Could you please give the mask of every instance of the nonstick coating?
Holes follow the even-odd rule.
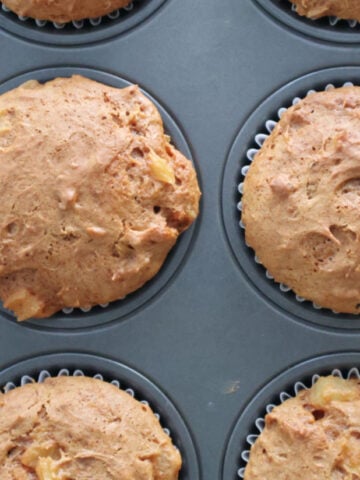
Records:
[[[328,82],[360,82],[360,35],[358,27],[349,31],[345,24],[330,28],[327,22],[311,23],[297,19],[274,0],[148,0],[146,9],[135,12],[128,28],[105,24],[97,31],[65,33],[33,28],[24,33],[24,26],[0,13],[0,85],[35,71],[70,72],[86,68],[88,73],[137,84],[159,104],[181,136],[181,143],[194,161],[203,191],[200,216],[178,261],[166,280],[154,279],[152,294],[129,311],[101,310],[89,321],[87,314],[76,316],[76,328],[70,328],[60,318],[51,326],[50,320],[18,324],[0,312],[0,369],[46,354],[74,352],[109,358],[142,374],[151,380],[175,405],[187,427],[197,453],[199,478],[209,480],[232,480],[236,474],[238,456],[230,439],[236,438],[240,456],[247,425],[251,425],[252,411],[246,409],[264,386],[268,395],[276,395],[278,385],[271,383],[281,373],[285,383],[292,380],[292,368],[321,356],[324,371],[335,366],[337,359],[333,354],[360,351],[359,318],[339,317],[298,304],[262,281],[245,250],[236,214],[236,187],[245,151],[253,138],[251,130],[260,127],[276,109],[275,104],[289,101],[303,89]],[[311,32],[279,17],[280,13],[311,28]],[[235,426],[245,412],[249,412],[249,420],[241,425],[241,435]],[[82,41],[69,38],[72,34]]]

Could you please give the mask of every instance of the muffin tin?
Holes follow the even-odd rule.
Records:
[[[203,193],[200,216],[193,228],[183,235],[158,275],[138,292],[105,308],[97,307],[88,312],[75,311],[70,314],[59,314],[50,320],[17,323],[9,312],[0,311],[0,383],[18,382],[22,375],[37,375],[43,368],[54,374],[63,368],[81,369],[88,374],[102,373],[106,379],[116,378],[150,402],[163,418],[184,458],[181,480],[237,480],[247,436],[253,434],[255,418],[263,415],[267,404],[298,382],[307,382],[312,375],[338,368],[346,372],[353,367],[360,367],[360,318],[314,309],[309,302],[299,303],[290,292],[283,291],[265,276],[263,268],[256,263],[239,227],[238,190],[247,150],[253,147],[256,134],[263,133],[266,120],[276,119],[276,111],[311,89],[320,89],[330,83],[340,85],[348,81],[360,85],[359,28],[342,21],[330,26],[328,19],[309,21],[295,16],[286,0],[139,0],[135,0],[132,9],[117,17],[104,19],[98,26],[86,21],[81,29],[71,24],[57,30],[51,23],[41,26],[30,20],[22,21],[9,12],[0,12],[1,69],[0,93],[31,77],[42,80],[78,72],[115,86],[137,83],[158,105],[164,119],[166,129],[180,149],[194,161]]]

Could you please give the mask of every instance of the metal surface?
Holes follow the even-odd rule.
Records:
[[[190,432],[198,454],[199,477],[208,480],[233,479],[238,465],[223,464],[228,441],[239,416],[259,390],[279,374],[308,359],[338,352],[358,352],[360,341],[359,320],[354,317],[344,318],[296,304],[284,294],[265,283],[246,253],[238,223],[236,188],[244,153],[253,139],[251,128],[260,128],[276,109],[275,103],[287,102],[313,83],[358,81],[360,64],[359,47],[360,34],[356,28],[350,32],[351,42],[340,42],[338,37],[346,32],[320,25],[314,28],[326,30],[326,37],[316,38],[279,20],[269,8],[279,8],[270,0],[167,0],[160,2],[149,0],[146,4],[160,4],[149,15],[124,32],[110,32],[111,24],[101,26],[103,35],[88,39],[80,33],[85,43],[75,44],[62,38],[62,31],[44,32],[52,37],[51,43],[31,26],[31,41],[19,32],[11,33],[15,20],[0,14],[0,86],[13,85],[22,74],[47,69],[46,77],[83,68],[93,70],[89,76],[99,75],[120,85],[123,81],[137,83],[161,105],[167,127],[180,133],[176,141],[190,153],[199,174],[203,194],[200,217],[192,232],[182,239],[161,274],[142,292],[135,294],[134,309],[120,305],[88,314],[77,313],[73,318],[75,329],[70,326],[71,319],[57,317],[54,321],[17,323],[1,312],[0,331],[0,369],[29,358],[45,354],[75,352],[110,358],[139,372],[153,381],[177,407]],[[335,68],[332,78],[316,72]],[[324,356],[331,369],[337,357]],[[359,366],[357,356],[350,360]]]

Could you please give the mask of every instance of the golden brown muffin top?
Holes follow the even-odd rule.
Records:
[[[165,135],[161,118],[155,106],[135,85],[121,90],[78,76],[69,79],[59,78],[43,85],[32,81],[0,97],[0,179],[2,191],[0,207],[0,297],[6,307],[14,311],[20,320],[32,317],[46,317],[65,307],[82,307],[105,303],[121,298],[140,287],[156,274],[181,232],[189,226],[197,216],[200,192],[192,163],[171,145],[169,137]]]
[[[131,0],[42,0],[1,0],[3,4],[7,6],[12,11],[19,15],[41,20],[49,20],[60,23],[70,22],[68,21],[100,17],[112,12],[117,9],[124,7],[131,3]]]
[[[301,391],[295,398],[291,398],[275,408],[266,416],[264,429],[251,449],[249,461],[245,471],[244,480],[287,480],[291,479],[304,480],[330,480],[355,479],[360,477],[360,389],[359,380],[345,380],[332,376],[320,378],[311,389]]]
[[[245,179],[244,187],[242,220],[245,226],[246,241],[255,251],[259,259],[277,281],[286,284],[299,295],[320,305],[340,312],[359,313],[360,298],[360,87],[345,87],[329,91],[312,94],[287,110],[255,158]]]
[[[20,387],[0,396],[0,479],[5,480],[100,480],[176,480],[181,466],[180,454],[164,431],[149,407],[135,400],[131,396],[108,383],[88,377],[58,377],[49,379],[41,384],[35,383]]]
[[[360,21],[360,4],[358,0],[289,0],[296,6],[296,10],[298,14],[314,19],[326,16],[335,16],[344,19],[354,19]]]

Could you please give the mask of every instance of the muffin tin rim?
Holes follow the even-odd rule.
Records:
[[[259,9],[273,20],[286,28],[289,33],[293,33],[300,34],[304,37],[316,41],[321,41],[333,44],[334,47],[351,47],[360,43],[360,33],[359,29],[347,32],[339,31],[336,26],[322,27],[324,26],[318,24],[319,20],[312,20],[299,15],[294,12],[286,12],[279,6],[275,4],[275,0],[255,0],[255,4]]]
[[[106,308],[97,312],[79,313],[74,318],[74,314],[66,315],[61,312],[45,319],[30,319],[23,322],[17,322],[16,317],[0,308],[0,317],[16,324],[20,323],[24,327],[50,333],[72,332],[77,333],[104,327],[128,319],[136,313],[144,309],[168,288],[183,269],[187,263],[197,238],[202,217],[200,204],[200,209],[198,217],[188,230],[180,234],[175,245],[170,251],[158,273],[141,287],[127,296],[127,298],[113,302]],[[12,89],[31,79],[35,79],[41,82],[50,80],[57,77],[68,77],[79,74],[113,87],[122,88],[129,86],[135,83],[116,74],[96,68],[71,65],[61,66],[56,65],[26,71],[0,81],[0,94]],[[161,115],[166,132],[171,135],[174,144],[193,164],[201,188],[201,172],[193,149],[181,124],[168,108],[156,97],[145,88],[140,87],[141,91],[154,103]],[[110,319],[106,318],[110,311]],[[95,306],[93,310],[100,308]]]
[[[298,362],[294,363],[271,376],[268,381],[264,382],[256,389],[254,393],[244,400],[243,405],[228,432],[220,466],[220,477],[224,480],[240,480],[237,474],[240,464],[238,463],[232,475],[231,474],[231,464],[235,465],[234,458],[240,459],[240,455],[244,451],[244,447],[247,443],[246,439],[255,425],[256,418],[266,415],[266,406],[270,403],[275,395],[277,399],[281,392],[285,392],[294,386],[296,382],[300,382],[305,383],[307,377],[317,374],[323,375],[330,374],[333,369],[338,369],[342,371],[357,367],[360,371],[360,352],[350,349],[340,351],[330,352],[316,356],[312,356]]]
[[[187,465],[188,470],[186,477],[180,471],[179,480],[201,480],[202,476],[199,452],[193,433],[186,420],[180,408],[166,390],[161,387],[149,376],[144,374],[136,368],[124,363],[120,360],[102,356],[93,353],[69,351],[63,352],[58,351],[24,358],[0,366],[0,384],[1,390],[8,381],[15,381],[25,375],[30,375],[38,374],[41,370],[56,371],[62,368],[74,369],[79,367],[87,377],[89,370],[103,374],[105,383],[110,378],[119,380],[121,385],[124,381],[130,387],[134,387],[136,393],[140,393],[144,400],[148,400],[152,410],[160,414],[160,418],[165,418],[165,426],[170,426],[171,438],[182,454],[183,466]],[[185,448],[180,448],[178,440],[182,440],[181,445]],[[183,460],[187,460],[186,465]]]
[[[0,28],[2,32],[24,42],[29,42],[46,46],[50,48],[79,48],[101,42],[109,41],[114,37],[129,33],[151,17],[159,12],[170,0],[143,0],[148,2],[144,7],[140,7],[140,12],[134,12],[129,18],[122,20],[121,19],[111,20],[108,25],[96,27],[92,27],[94,31],[88,32],[77,31],[74,26],[73,33],[62,33],[54,28],[54,32],[49,32],[43,31],[41,27],[35,26],[30,26],[15,18],[10,20],[6,15],[13,15],[16,17],[15,13],[6,14],[0,10]]]
[[[247,247],[239,226],[240,215],[236,208],[239,194],[236,189],[239,182],[241,168],[244,164],[246,152],[250,147],[256,134],[263,131],[266,120],[270,119],[277,110],[282,107],[290,107],[292,99],[298,96],[303,97],[305,92],[313,88],[321,88],[330,83],[342,84],[348,81],[353,81],[355,85],[359,85],[360,67],[348,65],[315,70],[291,80],[264,98],[254,108],[252,112],[239,127],[227,152],[221,180],[220,205],[225,237],[233,259],[238,266],[241,273],[247,280],[249,286],[253,288],[261,298],[289,316],[293,320],[303,322],[314,327],[336,332],[351,333],[360,329],[360,315],[334,314],[326,309],[318,310],[296,302],[285,293],[277,291],[277,286],[265,277],[265,271],[261,273],[253,258],[249,261],[249,247]]]

